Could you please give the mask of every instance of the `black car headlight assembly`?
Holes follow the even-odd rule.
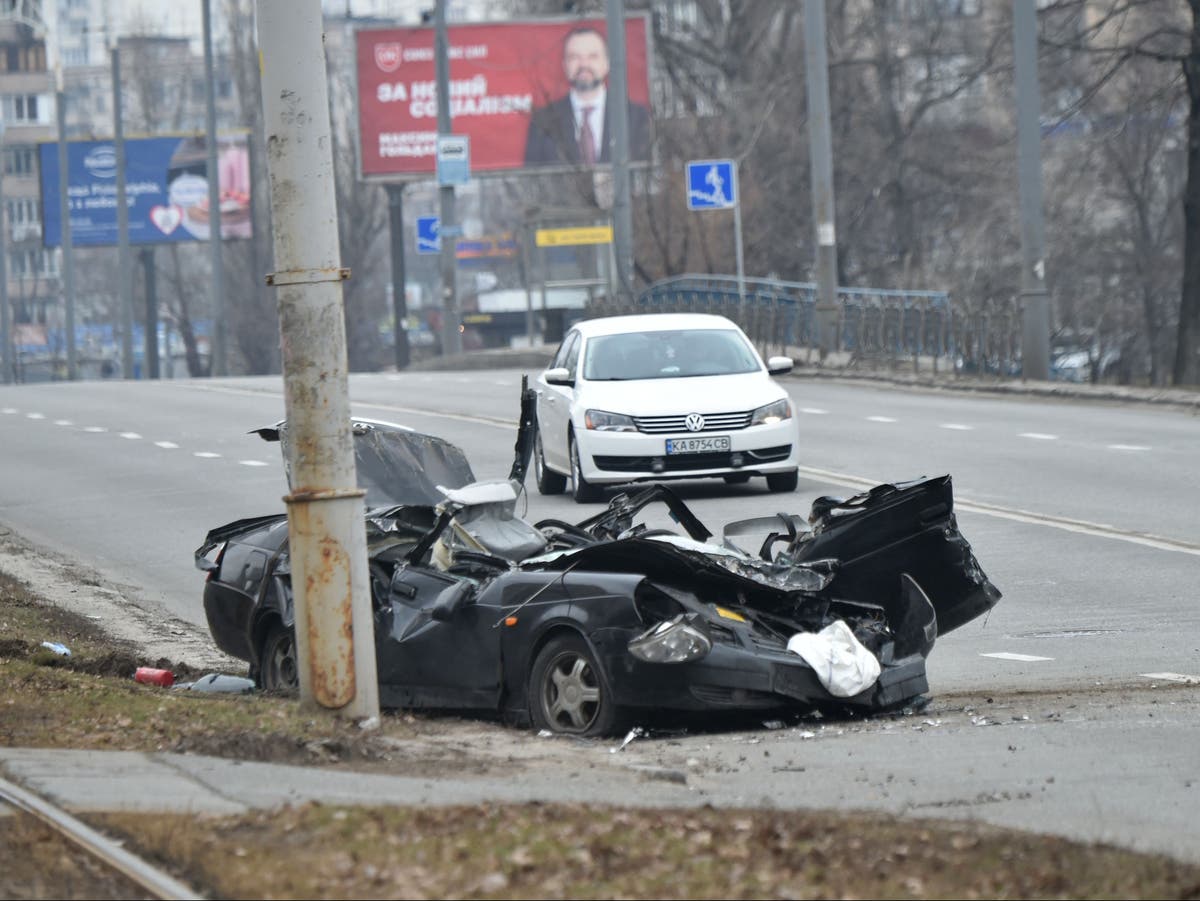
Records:
[[[599,410],[588,409],[585,414],[585,426],[589,430],[612,432],[637,432],[637,427],[631,416]]]
[[[671,619],[662,621],[629,642],[628,650],[636,658],[645,662],[673,664],[689,662],[703,658],[712,650],[712,640],[700,617],[695,614],[681,614]]]
[[[792,411],[790,402],[786,399],[781,399],[772,403],[757,408],[753,412],[750,425],[771,425],[792,418]]]

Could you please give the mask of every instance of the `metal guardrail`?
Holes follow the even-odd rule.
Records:
[[[1019,371],[1019,310],[982,314],[957,308],[946,291],[838,288],[837,335],[832,345],[850,367],[860,366],[961,371],[988,371],[1007,376]],[[745,279],[744,295],[740,292],[736,276],[683,275],[654,282],[631,304],[622,305],[603,299],[593,305],[597,315],[644,312],[703,312],[721,314],[737,322],[765,355],[775,350],[794,356],[799,350],[814,358],[821,346],[816,307],[818,286],[814,283],[764,279]]]

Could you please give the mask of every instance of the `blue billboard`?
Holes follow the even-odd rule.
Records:
[[[208,240],[211,227],[208,192],[207,147],[204,136],[133,138],[125,141],[125,192],[128,211],[128,239],[131,244],[153,244]],[[67,147],[69,216],[73,246],[118,245],[116,151],[113,141],[69,141]],[[249,157],[246,135],[220,137],[218,151],[220,237],[224,238],[249,238],[252,233]],[[53,248],[62,244],[58,143],[39,144],[44,246]]]

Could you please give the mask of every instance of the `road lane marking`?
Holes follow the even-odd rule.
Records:
[[[108,431],[105,427],[93,426],[84,427],[84,431],[90,433],[103,433]]]
[[[974,427],[969,425],[953,423],[945,423],[940,425],[940,428],[950,430],[969,431],[974,429]]]
[[[1200,684],[1200,676],[1189,675],[1167,672],[1161,672],[1159,673],[1147,673],[1141,674],[1143,677],[1160,681],[1168,681],[1186,684]]]
[[[7,407],[0,411],[1,412],[6,415],[13,415],[19,413],[19,410],[15,408]]]
[[[1048,441],[1057,440],[1059,436],[1045,433],[1029,432],[1019,433],[1019,437],[1029,438],[1035,440],[1044,440]]]
[[[870,416],[865,418],[869,421],[881,423],[894,423],[898,421],[894,418],[883,416]]]
[[[1115,444],[1111,444],[1106,447],[1111,450],[1124,451],[1148,451],[1152,449],[1150,446],[1139,445]]]
[[[1006,652],[999,652],[995,653],[981,653],[980,656],[1019,662],[1042,662],[1055,660],[1055,658]]]
[[[237,462],[241,465],[255,467],[264,467],[270,465],[266,462],[259,460],[241,460]]]
[[[45,418],[44,414],[37,412],[33,412],[26,414],[27,418],[33,420],[41,420]]]
[[[59,426],[70,426],[73,424],[72,421],[64,419],[58,419],[60,420],[55,420],[55,424]]]
[[[158,441],[154,444],[160,448],[169,449],[175,449],[179,448],[179,444],[169,441]]]
[[[142,436],[135,432],[123,432],[119,434],[121,438],[129,440],[141,440]]]
[[[221,455],[218,453],[203,451],[201,452],[194,452],[193,455],[200,458],[219,458]]]
[[[824,409],[818,408],[807,407],[801,408],[800,412],[810,415],[827,415],[828,411]]]
[[[1109,538],[1158,549],[1200,556],[1200,544],[1149,534],[1118,529],[1112,526],[995,505],[955,498],[954,503],[956,510],[962,510],[1019,522],[1046,526],[1089,536]],[[802,466],[798,470],[813,478],[850,488],[865,490],[875,487],[880,481]]]

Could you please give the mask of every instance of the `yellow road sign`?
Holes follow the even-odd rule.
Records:
[[[613,242],[613,228],[609,226],[590,226],[586,227],[559,228],[555,229],[537,229],[535,237],[537,247],[544,247],[595,244],[607,244]]]

